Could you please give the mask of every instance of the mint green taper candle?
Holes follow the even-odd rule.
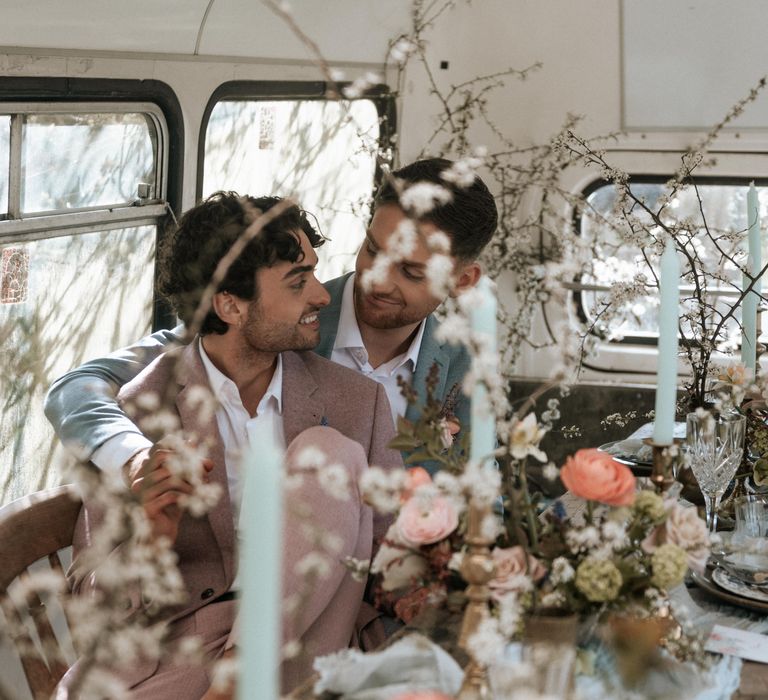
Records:
[[[237,700],[275,700],[280,697],[279,684],[279,671],[281,648],[281,622],[282,520],[283,499],[282,488],[282,452],[274,443],[273,436],[258,424],[250,437],[250,449],[243,461],[243,493],[240,518],[241,530],[241,544],[239,573],[241,600],[239,610],[239,678]]]
[[[486,464],[491,463],[496,446],[496,423],[495,414],[490,403],[487,388],[482,382],[475,381],[471,395],[471,410],[470,459],[477,462],[484,459]],[[478,283],[476,289],[480,297],[480,303],[472,309],[470,317],[473,334],[484,341],[483,348],[491,365],[490,370],[494,372],[497,361],[497,302],[495,292],[495,284],[488,277],[483,276]],[[484,367],[488,369],[488,364],[484,363]]]
[[[741,356],[742,363],[754,373],[756,360],[757,328],[757,311],[759,299],[761,292],[761,280],[757,279],[752,287],[753,292],[746,295],[742,302],[742,333]],[[748,252],[747,269],[753,278],[757,277],[762,266],[759,215],[759,208],[757,191],[752,181],[749,188],[747,198]],[[743,275],[743,289],[747,289],[751,281],[749,276]]]
[[[653,441],[656,445],[671,445],[673,441],[676,406],[678,354],[679,293],[680,266],[674,242],[671,237],[667,242],[660,261],[659,285],[660,289],[659,324],[657,379]]]

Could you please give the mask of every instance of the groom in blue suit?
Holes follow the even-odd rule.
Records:
[[[372,220],[357,258],[356,271],[325,283],[331,301],[320,313],[320,338],[317,353],[369,376],[384,386],[395,418],[400,414],[411,420],[417,419],[426,400],[426,378],[434,362],[440,371],[434,395],[464,430],[469,427],[469,402],[459,389],[470,362],[464,346],[438,342],[434,334],[438,324],[432,312],[446,299],[431,292],[426,266],[444,233],[452,266],[450,295],[456,295],[476,284],[482,272],[476,260],[497,229],[497,212],[494,198],[480,178],[471,175],[459,185],[453,183],[463,173],[449,160],[434,158],[418,161],[393,172],[376,196]],[[47,397],[45,411],[60,438],[80,455],[101,467],[120,468],[151,445],[115,402],[116,392],[172,343],[183,340],[184,327],[171,330],[162,330],[108,356],[87,363],[56,380]],[[410,246],[401,249],[383,276],[379,273],[371,284],[363,285],[364,272],[371,270],[378,255],[389,255],[400,231],[410,223],[414,232]],[[398,379],[413,384],[417,401],[409,407],[398,386]],[[451,193],[447,202],[428,187],[436,185]],[[435,196],[433,207],[423,214],[422,199]]]

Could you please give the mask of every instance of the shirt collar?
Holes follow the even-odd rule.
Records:
[[[198,338],[198,347],[201,359],[212,391],[219,403],[231,405],[233,404],[243,406],[236,384],[215,366],[205,351],[202,343]],[[257,408],[257,414],[261,414],[270,401],[274,401],[278,412],[282,416],[282,388],[283,370],[282,355],[278,354],[275,369],[270,382]]]
[[[352,273],[346,282],[343,290],[338,327],[333,349],[363,350],[367,362],[367,355],[356,318],[354,307],[354,279],[356,273]],[[410,360],[415,369],[425,329],[425,320],[422,320],[408,349],[402,357],[402,361],[397,363],[400,367]]]

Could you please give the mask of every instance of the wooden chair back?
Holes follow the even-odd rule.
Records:
[[[48,698],[68,668],[52,626],[45,605],[35,591],[27,591],[23,605],[8,595],[8,589],[15,580],[23,581],[30,575],[29,566],[42,559],[46,559],[53,570],[64,574],[58,551],[72,544],[73,533],[81,505],[72,486],[68,485],[34,493],[0,508],[0,605],[12,634],[12,639],[18,651],[29,688],[34,698]],[[40,642],[39,646],[34,643],[23,621],[31,619]]]

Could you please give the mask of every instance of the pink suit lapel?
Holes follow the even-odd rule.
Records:
[[[286,447],[303,431],[310,427],[323,424],[325,418],[323,401],[319,395],[317,382],[304,363],[300,353],[287,351],[282,353],[283,365],[282,410],[283,420],[283,425]]]
[[[181,420],[182,428],[186,433],[207,444],[209,457],[215,464],[209,475],[211,481],[220,485],[223,493],[216,505],[208,514],[208,519],[221,552],[227,580],[233,580],[235,569],[235,537],[232,508],[229,491],[223,445],[218,429],[215,416],[212,412],[202,421],[199,400],[195,401],[193,388],[202,387],[210,392],[210,387],[198,349],[199,338],[195,340],[184,349],[177,375],[179,383],[182,387],[176,398],[176,404]]]

